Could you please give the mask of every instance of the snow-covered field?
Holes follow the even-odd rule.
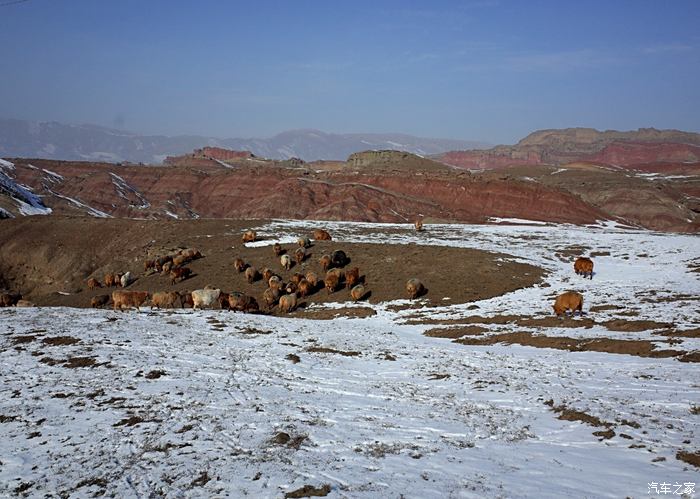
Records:
[[[675,458],[678,451],[696,452],[700,446],[700,370],[696,364],[661,358],[498,345],[467,346],[424,336],[431,320],[512,314],[539,317],[551,314],[551,295],[567,289],[580,290],[586,299],[584,309],[614,303],[625,305],[626,319],[670,322],[680,331],[700,327],[700,274],[690,272],[689,265],[700,263],[700,240],[696,237],[627,230],[610,224],[587,228],[549,225],[514,226],[430,225],[424,233],[407,232],[406,225],[324,223],[336,240],[448,245],[487,249],[507,253],[549,270],[545,284],[474,304],[399,310],[404,300],[375,306],[376,316],[321,321],[193,310],[129,313],[58,308],[0,309],[0,358],[2,377],[0,407],[0,495],[84,497],[102,492],[119,497],[280,497],[306,485],[330,487],[329,497],[665,497],[698,488],[700,469]],[[596,322],[591,328],[546,327],[547,336],[666,339],[650,332],[611,332],[599,323],[619,317],[619,309],[587,313]],[[576,244],[598,253],[594,278],[587,281],[573,274],[570,260],[556,253]],[[318,223],[279,221],[255,228],[260,234],[291,239]],[[600,420],[601,426],[557,418],[563,407]],[[674,348],[692,351],[700,348],[698,338],[680,338]],[[529,329],[507,324],[489,324],[487,333]],[[669,495],[651,490],[650,483],[669,483]],[[614,436],[593,435],[613,430]]]

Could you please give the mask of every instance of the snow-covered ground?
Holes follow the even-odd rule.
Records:
[[[650,493],[650,483],[668,483],[671,491],[688,490],[700,481],[699,469],[675,458],[678,451],[696,452],[699,446],[700,368],[677,360],[513,346],[466,346],[421,334],[435,325],[410,323],[407,318],[446,319],[513,314],[539,317],[550,314],[551,296],[565,289],[581,290],[586,307],[620,302],[638,315],[627,319],[672,322],[678,330],[700,327],[700,278],[687,265],[700,262],[699,238],[628,230],[617,227],[429,225],[424,233],[409,232],[406,226],[323,222],[335,240],[452,245],[501,251],[549,270],[545,284],[476,303],[476,312],[463,305],[396,311],[392,304],[372,305],[377,315],[324,321],[192,310],[120,313],[60,308],[0,309],[0,358],[3,396],[0,400],[0,494],[89,496],[104,490],[119,497],[167,497],[223,496],[280,497],[305,485],[330,485],[330,497],[662,497],[679,494]],[[615,309],[586,314],[597,322],[592,328],[547,328],[546,335],[627,337],[629,333],[610,332],[598,323],[617,317]],[[598,253],[593,280],[573,276],[570,259],[556,254],[574,244]],[[259,234],[290,240],[318,226],[317,222],[277,221],[255,228]],[[608,425],[598,426],[560,419],[551,406],[579,411]],[[674,348],[700,349],[697,338],[685,338]],[[613,429],[612,439],[592,434]],[[654,339],[650,330],[633,337]],[[488,325],[504,332],[513,325]]]

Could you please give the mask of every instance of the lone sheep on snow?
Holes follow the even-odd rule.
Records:
[[[326,231],[322,229],[317,229],[313,231],[313,239],[316,240],[326,240],[330,242],[331,238],[330,234]]]
[[[578,275],[583,275],[583,277],[589,276],[592,281],[593,274],[593,269],[594,265],[592,259],[584,257],[580,257],[575,260],[574,267],[575,273]]]
[[[579,293],[571,291],[567,291],[556,297],[553,307],[554,311],[557,316],[566,315],[566,310],[571,310],[572,316],[574,315],[575,311],[578,311],[580,316],[582,314],[583,296]]]
[[[252,242],[256,241],[257,236],[256,232],[252,230],[248,230],[243,234],[242,238],[242,242],[245,243]]]

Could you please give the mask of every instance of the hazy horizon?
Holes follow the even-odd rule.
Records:
[[[696,27],[700,4],[689,0],[665,4],[631,1],[566,4],[550,1],[528,3],[487,0],[429,2],[358,2],[348,4],[265,2],[252,6],[216,1],[185,3],[156,0],[145,4],[131,0],[108,4],[77,0],[71,2],[27,1],[0,4],[0,51],[5,71],[0,83],[0,117],[77,124],[90,124],[150,135],[191,135],[250,138],[269,137],[291,130],[317,130],[327,133],[402,133],[422,137],[481,141],[494,144],[512,144],[538,129],[578,127],[625,130],[651,127],[700,132],[700,38]]]

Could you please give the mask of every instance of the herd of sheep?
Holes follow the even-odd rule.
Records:
[[[354,301],[364,300],[369,294],[365,277],[361,275],[358,267],[346,268],[350,260],[342,249],[320,256],[319,263],[325,273],[322,280],[314,271],[295,272],[287,282],[269,268],[259,269],[239,257],[234,259],[233,266],[238,273],[243,274],[249,284],[262,280],[266,287],[260,296],[268,313],[277,307],[280,312],[289,313],[297,308],[301,300],[325,288],[329,295],[345,287],[349,292],[349,296]],[[256,298],[240,292],[227,292],[207,286],[190,292],[166,291],[155,292],[116,290],[109,294],[98,295],[91,299],[91,307],[96,308],[108,305],[111,300],[114,311],[147,306],[150,301],[151,308],[192,308],[197,309],[217,307],[224,309],[252,313],[260,312],[261,308]],[[193,273],[185,265],[203,256],[200,251],[190,248],[181,250],[176,253],[157,257],[144,262],[144,272],[157,272],[171,277],[171,284],[187,279]],[[308,252],[312,239],[318,241],[332,241],[330,234],[322,229],[316,229],[311,238],[304,236],[298,238],[296,250],[290,254],[277,242],[271,247],[282,269],[290,271],[293,259],[299,267],[310,256]],[[580,293],[569,291],[556,297],[553,309],[557,316],[565,315],[567,311],[582,313],[583,298]],[[135,279],[131,272],[111,273],[105,275],[102,282],[94,278],[87,279],[87,287],[91,289],[129,286]],[[428,292],[419,278],[409,278],[405,287],[409,299],[415,299]],[[0,293],[0,306],[33,306],[18,293]],[[574,273],[593,279],[593,262],[589,258],[581,257],[574,262]],[[242,236],[243,244],[258,240],[256,232],[248,229]],[[414,228],[420,232],[423,228],[422,221],[417,220]]]

